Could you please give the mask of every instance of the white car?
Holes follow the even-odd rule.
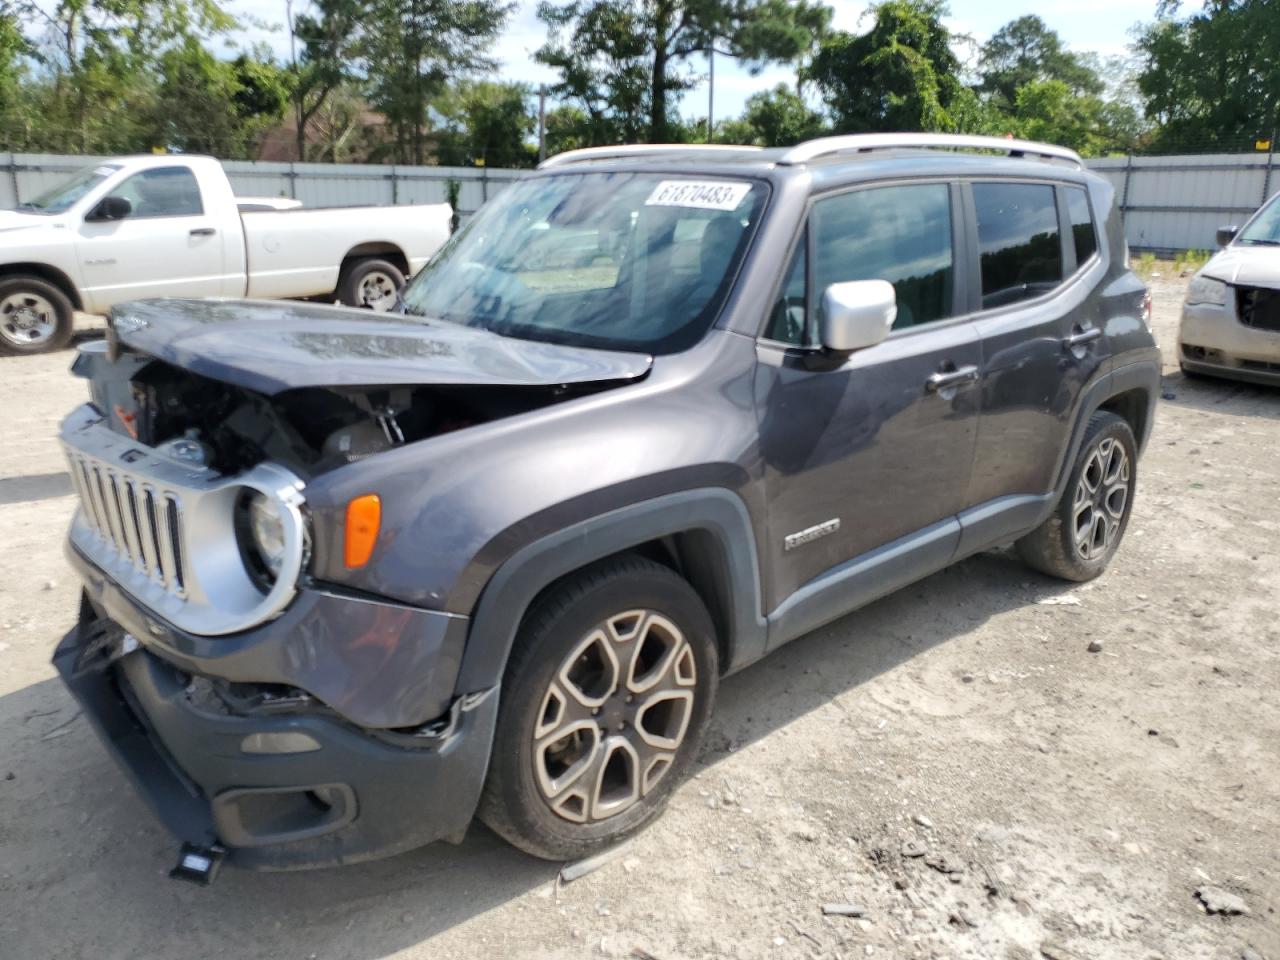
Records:
[[[1280,193],[1270,199],[1242,228],[1226,227],[1218,231],[1218,242],[1224,246],[1192,279],[1185,299],[1179,332],[1179,359],[1183,371],[1280,386]]]
[[[115,159],[94,165],[15,210],[0,212],[0,353],[33,353],[58,348],[70,338],[74,309],[98,314],[123,301],[164,296],[282,298],[332,297],[345,304],[383,310],[394,307],[401,285],[420,269],[449,236],[452,211],[448,204],[410,206],[270,209],[262,198],[238,201],[220,164],[212,158],[189,156],[142,156]]]

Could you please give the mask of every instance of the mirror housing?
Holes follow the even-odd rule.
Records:
[[[90,212],[85,219],[92,222],[123,220],[132,213],[132,204],[127,198],[115,196],[106,196]]]
[[[1233,240],[1238,233],[1240,228],[1236,225],[1218,227],[1216,234],[1216,242],[1219,247],[1225,247]]]
[[[827,287],[823,295],[823,314],[820,332],[821,344],[826,351],[845,354],[876,345],[886,338],[897,315],[896,293],[892,283],[878,279],[837,283]]]

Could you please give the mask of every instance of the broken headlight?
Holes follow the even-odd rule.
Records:
[[[239,498],[236,507],[236,531],[245,564],[256,584],[266,592],[279,577],[286,555],[285,521],[280,503],[274,498],[254,489],[245,489]]]

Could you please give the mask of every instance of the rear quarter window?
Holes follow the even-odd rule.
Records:
[[[1082,265],[1097,252],[1098,246],[1096,230],[1087,193],[1082,187],[1064,187],[1064,192],[1074,245],[1077,265]]]
[[[1063,279],[1062,245],[1054,187],[1048,184],[984,182],[972,184],[980,252],[982,308],[990,309],[1040,296],[1056,287]]]

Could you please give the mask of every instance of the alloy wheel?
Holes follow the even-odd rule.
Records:
[[[630,610],[611,617],[588,632],[558,667],[542,699],[532,735],[532,757],[539,793],[555,814],[579,825],[608,819],[629,810],[651,792],[671,768],[685,737],[693,710],[697,671],[694,653],[686,637],[671,620],[652,610]]]
[[[1080,475],[1073,501],[1073,543],[1082,560],[1091,561],[1105,556],[1117,541],[1130,494],[1131,470],[1129,458],[1123,444],[1112,437],[1106,437],[1093,448]]]

